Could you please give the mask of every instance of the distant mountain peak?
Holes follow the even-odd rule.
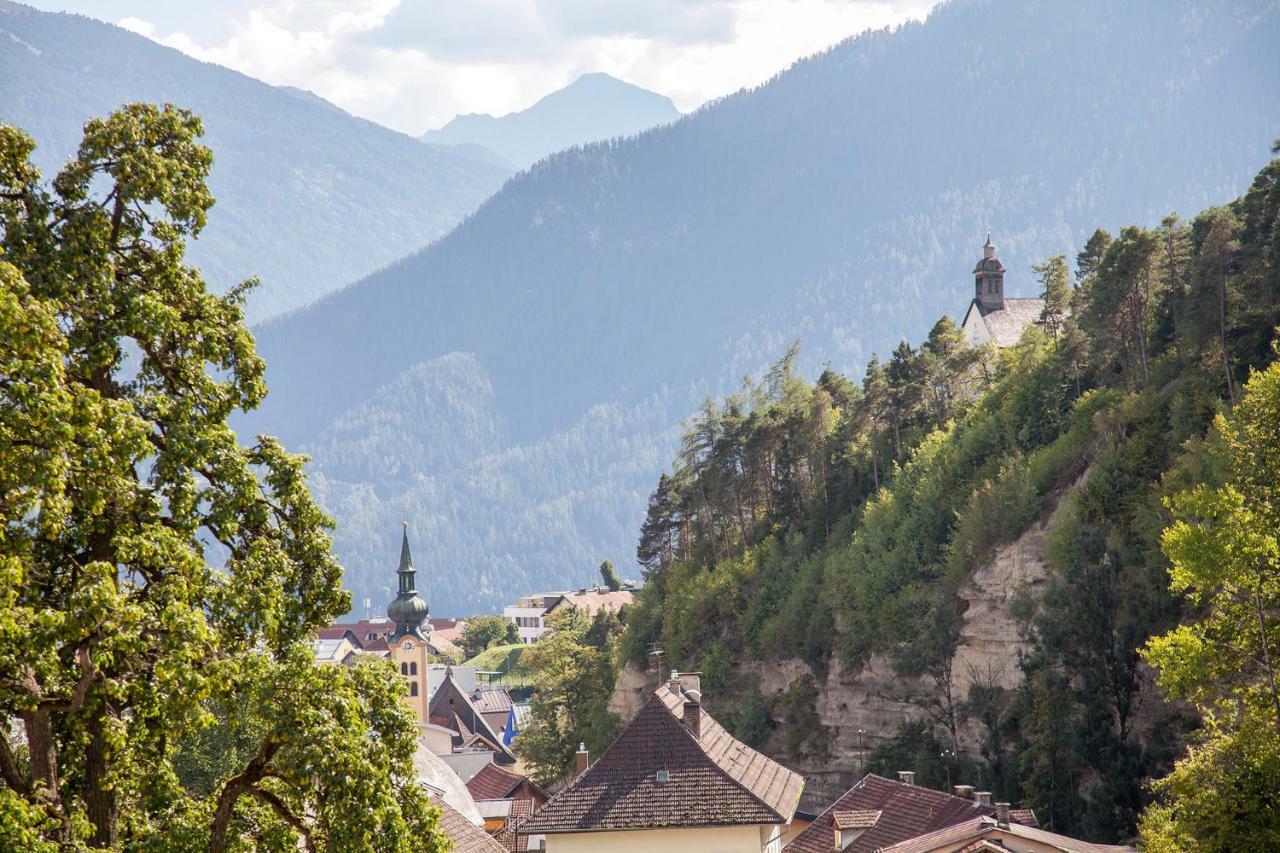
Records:
[[[517,166],[526,167],[551,153],[576,145],[621,136],[630,136],[656,126],[677,120],[681,114],[669,98],[601,72],[587,72],[564,87],[545,95],[528,108],[496,117],[486,113],[470,113],[457,116],[440,129],[428,132],[421,137],[426,142],[448,145],[467,143],[484,146]]]

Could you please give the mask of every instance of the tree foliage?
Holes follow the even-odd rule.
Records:
[[[638,663],[650,643],[661,642],[673,666],[697,666],[703,659],[799,657],[820,677],[836,658],[847,672],[877,654],[888,657],[903,682],[895,698],[971,773],[1006,799],[1026,801],[1052,828],[1096,840],[1129,840],[1151,795],[1142,781],[1169,772],[1195,719],[1179,704],[1144,707],[1143,644],[1177,625],[1187,606],[1168,590],[1160,535],[1168,520],[1165,497],[1222,476],[1204,437],[1218,408],[1230,405],[1243,376],[1270,363],[1280,307],[1280,158],[1263,168],[1244,197],[1186,222],[1171,214],[1155,230],[1128,225],[1115,236],[1097,230],[1077,254],[1074,281],[1057,255],[1039,266],[1047,312],[1017,345],[998,352],[955,345],[954,327],[940,321],[919,348],[902,342],[885,363],[872,357],[860,386],[828,369],[812,385],[795,376],[791,353],[766,378],[719,403],[708,402],[686,430],[681,452],[651,497],[638,555],[649,579],[630,618],[623,648]],[[960,592],[976,568],[1038,520],[1048,527],[1044,594],[1015,604],[1028,646],[1018,687],[977,682],[962,696],[952,666],[964,613]],[[1242,653],[1222,661],[1220,674],[1254,678]],[[1269,519],[1252,524],[1265,537],[1276,529]],[[778,738],[768,746],[779,753],[791,745]]]
[[[602,580],[607,589],[613,591],[617,591],[621,589],[622,583],[612,562],[606,559],[601,564],[599,568]]]
[[[508,621],[504,617],[493,615],[486,615],[467,619],[460,641],[460,645],[466,659],[473,658],[492,646],[519,642],[518,629],[514,622]]]
[[[1253,376],[1238,407],[1215,420],[1215,449],[1226,473],[1218,486],[1203,484],[1177,495],[1169,502],[1176,519],[1163,533],[1163,545],[1170,561],[1170,589],[1189,598],[1196,616],[1191,620],[1148,642],[1143,656],[1158,669],[1160,686],[1172,697],[1193,702],[1207,723],[1189,753],[1157,787],[1162,800],[1147,813],[1142,829],[1149,850],[1214,850],[1272,849],[1280,844],[1280,562],[1280,429],[1280,362]]]
[[[214,201],[205,185],[213,154],[199,143],[201,121],[183,109],[135,104],[87,124],[79,152],[47,186],[30,163],[33,142],[16,128],[0,125],[0,635],[0,718],[19,724],[0,741],[0,846],[10,849],[243,849],[247,846],[409,850],[439,846],[434,813],[416,782],[411,763],[417,731],[399,700],[403,687],[386,666],[323,668],[310,653],[310,633],[349,609],[339,566],[329,552],[328,521],[307,491],[301,460],[268,436],[243,446],[226,422],[233,410],[254,407],[264,396],[263,366],[243,321],[243,287],[216,297],[183,259],[186,238],[197,236]],[[178,767],[215,720],[209,709],[251,709],[237,726],[251,741],[223,751],[182,780]]]
[[[603,608],[590,618],[583,609],[574,607],[553,614],[550,618],[550,632],[523,653],[520,663],[531,672],[536,687],[531,700],[530,723],[517,737],[514,746],[521,758],[530,764],[534,780],[545,786],[559,779],[572,768],[579,744],[585,744],[590,754],[597,755],[614,739],[620,719],[607,708],[617,671],[618,642],[623,623],[618,613]]]

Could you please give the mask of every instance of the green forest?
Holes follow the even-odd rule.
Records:
[[[1259,838],[1276,842],[1277,706],[1270,668],[1280,637],[1274,503],[1279,440],[1274,336],[1280,317],[1280,159],[1272,159],[1242,198],[1185,220],[1171,214],[1155,226],[1095,232],[1074,260],[1055,255],[1035,267],[1046,302],[1042,320],[1007,350],[965,347],[953,321],[942,317],[919,347],[903,342],[883,361],[873,357],[860,380],[827,369],[811,384],[796,374],[794,347],[761,379],[720,401],[711,400],[687,423],[677,460],[652,493],[637,553],[648,582],[628,618],[620,655],[642,667],[651,644],[661,644],[672,667],[701,669],[711,700],[737,735],[782,755],[821,754],[824,736],[813,706],[819,683],[833,665],[855,669],[875,653],[888,656],[896,673],[929,685],[898,732],[885,732],[867,759],[868,771],[915,767],[923,784],[939,787],[962,777],[1031,807],[1050,828],[1096,840],[1134,839],[1139,830],[1153,849],[1174,849],[1191,837],[1205,849],[1256,849]],[[1051,575],[1043,596],[1014,602],[1030,643],[1016,690],[976,684],[964,695],[952,695],[952,663],[964,607],[957,593],[973,570],[1056,506],[1045,555]],[[762,695],[742,663],[801,658],[812,673],[776,695]],[[1256,560],[1234,579],[1222,555],[1250,549]],[[1199,542],[1226,516],[1248,520],[1216,534],[1242,542]],[[1213,813],[1215,795],[1236,797],[1237,822]],[[981,725],[981,744],[964,745],[957,732],[967,720]],[[1231,624],[1232,596],[1253,594]],[[1165,698],[1150,705],[1153,672]]]

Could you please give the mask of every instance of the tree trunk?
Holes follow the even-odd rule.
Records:
[[[1277,688],[1273,666],[1271,660],[1265,615],[1265,610],[1259,588],[1254,589],[1254,602],[1260,634],[1260,642],[1266,679],[1274,708],[1276,712],[1276,719],[1275,723],[1278,735],[1280,732],[1280,692]],[[1264,580],[1260,576],[1259,583]]]
[[[90,737],[85,756],[85,772],[84,795],[87,816],[94,829],[91,841],[92,847],[111,848],[117,844],[118,800],[115,789],[107,786],[106,777],[108,772],[107,745],[103,736],[105,709],[89,724]]]
[[[1226,302],[1226,282],[1225,271],[1220,271],[1218,292],[1219,300],[1219,310],[1218,314],[1220,343],[1222,359],[1229,401],[1235,403],[1235,388],[1230,363],[1230,356],[1227,339]]]

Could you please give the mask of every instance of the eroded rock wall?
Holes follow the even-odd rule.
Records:
[[[832,801],[861,777],[866,754],[882,740],[892,737],[905,721],[922,716],[921,707],[906,700],[912,694],[936,693],[936,685],[926,680],[897,677],[887,656],[877,654],[855,669],[845,670],[834,659],[825,677],[817,680],[815,709],[823,729],[825,750],[810,750],[814,755],[797,759],[785,753],[779,737],[766,749],[777,759],[806,776],[805,805],[819,806]],[[1066,497],[1080,487],[1088,472],[1063,493],[1046,519],[1031,526],[1014,541],[999,548],[991,560],[977,569],[960,593],[966,604],[959,645],[952,660],[953,695],[961,700],[975,681],[1012,689],[1021,681],[1020,656],[1030,648],[1026,628],[1016,616],[1017,601],[1039,602],[1049,577],[1045,554],[1048,534]],[[744,662],[736,668],[735,682],[745,684],[754,675],[764,696],[777,696],[797,680],[812,674],[808,666],[799,659]],[[656,673],[628,666],[619,678],[609,708],[627,720],[635,714],[656,683]],[[982,732],[977,723],[964,724],[957,733],[962,751],[976,751]],[[733,696],[706,697],[714,711],[726,718],[735,709]]]

